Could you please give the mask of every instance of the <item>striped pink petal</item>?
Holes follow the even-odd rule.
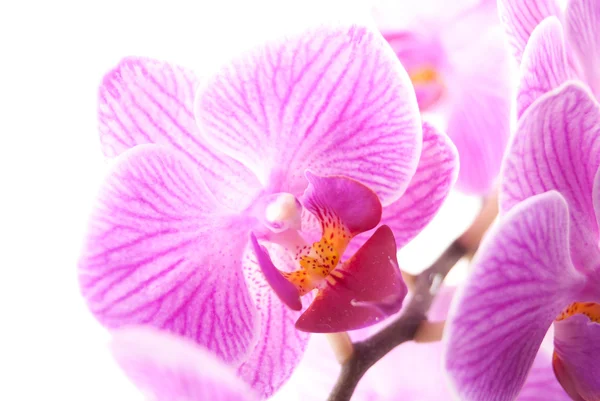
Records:
[[[517,116],[521,117],[524,111],[538,98],[545,93],[557,88],[569,78],[569,70],[566,57],[565,42],[562,26],[558,19],[552,16],[544,20],[535,28],[525,49],[520,69],[520,79],[517,97]]]
[[[399,200],[384,208],[381,223],[390,226],[394,234],[398,248],[402,247],[417,235],[433,218],[445,200],[456,180],[459,168],[459,161],[456,149],[448,137],[426,122],[423,126],[423,148],[417,170],[410,183],[405,193]]]
[[[580,269],[588,269],[600,261],[600,252],[598,248],[598,226],[596,222],[592,194],[594,178],[600,166],[600,107],[586,88],[576,82],[570,82],[538,99],[525,113],[519,121],[505,164],[500,197],[501,210],[508,210],[521,201],[531,196],[551,190],[558,190],[568,202],[571,220],[570,227],[570,241],[572,256],[576,267]]]
[[[135,324],[147,324],[188,337],[215,353],[227,362],[239,361],[251,348],[256,332],[255,310],[242,274],[242,256],[248,240],[249,224],[230,212],[209,192],[193,165],[178,152],[155,145],[143,145],[123,154],[104,184],[98,200],[98,205],[92,216],[79,266],[82,292],[95,316],[109,328]]]
[[[596,222],[599,228],[600,226],[600,167],[596,173],[594,180],[592,196],[593,198],[593,206],[595,211],[596,217]]]
[[[475,260],[472,274],[459,297],[449,318],[450,324],[446,329],[447,345],[445,364],[458,395],[462,401],[511,401],[515,399],[524,383],[544,336],[554,320],[584,282],[584,278],[574,268],[570,258],[568,244],[569,218],[567,204],[560,194],[553,191],[529,198],[507,213],[493,231],[488,234]]]
[[[266,281],[258,266],[254,252],[248,251],[245,258],[244,271],[251,295],[256,304],[260,318],[260,332],[257,343],[242,365],[237,370],[239,376],[252,386],[252,388],[264,398],[270,397],[289,379],[304,354],[309,338],[309,334],[295,329],[294,324],[301,313],[292,310],[280,300],[271,287]],[[271,247],[270,252],[278,266],[288,269],[295,267],[295,261],[291,261],[288,254]],[[304,299],[310,303],[311,299]]]
[[[520,64],[524,50],[531,34],[536,26],[547,17],[552,16],[556,16],[560,18],[562,14],[557,0],[498,0],[498,7],[500,18],[504,26],[513,54]]]
[[[552,353],[541,348],[536,357],[530,370],[524,385],[516,400],[517,401],[570,401],[570,398],[560,385],[555,376],[552,366]]]
[[[111,346],[112,353],[120,366],[137,387],[154,401],[251,401],[259,399],[246,384],[236,376],[235,372],[221,362],[211,353],[189,340],[145,326],[138,326],[121,329],[114,331]]]
[[[270,189],[300,195],[306,186],[304,171],[309,169],[320,175],[346,175],[372,188],[386,204],[397,199],[406,188],[417,166],[422,135],[418,107],[410,80],[388,45],[378,33],[362,27],[349,28],[319,27],[298,36],[258,48],[226,66],[203,87],[196,97],[195,112],[200,129],[207,141],[227,154],[241,161],[255,173],[263,184]]]
[[[459,157],[452,141],[444,134],[428,123],[423,123],[423,147],[417,170],[406,191],[400,199],[383,208],[381,223],[387,225],[392,229],[398,249],[402,248],[426,227],[439,210],[456,181],[459,168]],[[373,229],[355,237],[350,243],[347,252],[348,256],[354,253],[372,236]]]
[[[156,143],[177,150],[198,168],[206,184],[215,195],[229,206],[241,210],[253,198],[259,186],[256,177],[240,163],[208,146],[200,136],[193,114],[192,107],[198,80],[192,72],[183,68],[160,61],[150,59],[129,57],[122,60],[113,70],[106,74],[99,89],[99,103],[98,108],[100,135],[103,151],[107,157],[114,157],[139,144]]]
[[[566,31],[569,42],[576,53],[579,57],[586,82],[591,88],[596,97],[600,96],[600,3],[596,0],[569,0],[566,14]]]

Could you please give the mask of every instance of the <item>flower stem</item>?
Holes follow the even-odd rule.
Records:
[[[433,341],[440,337],[443,330],[443,323],[427,323],[427,313],[440,287],[441,283],[452,268],[463,256],[474,253],[477,249],[482,237],[496,217],[498,209],[496,194],[485,199],[479,215],[468,229],[444,251],[442,255],[427,269],[415,277],[413,295],[402,313],[397,319],[377,333],[365,340],[353,344],[353,351],[347,359],[342,364],[342,370],[334,387],[329,396],[327,401],[349,401],[358,383],[369,368],[400,344],[410,340]]]
[[[498,213],[498,206],[497,191],[494,191],[490,196],[485,198],[481,209],[478,215],[471,225],[457,240],[459,243],[467,249],[468,254],[474,254],[478,248],[482,238],[495,219]]]
[[[443,332],[446,322],[444,321],[437,322],[423,321],[420,325],[415,335],[413,340],[418,343],[438,342],[442,339]]]
[[[340,364],[344,364],[352,355],[354,350],[352,342],[347,332],[341,332],[339,333],[331,333],[325,334],[328,340],[330,345],[333,350],[337,360]]]

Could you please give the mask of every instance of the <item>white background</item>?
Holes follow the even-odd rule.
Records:
[[[322,1],[314,8],[281,2],[221,2],[217,5],[199,0],[192,3],[102,0],[94,2],[1,2],[0,9],[0,401],[43,400],[141,400],[142,396],[123,376],[105,348],[109,335],[91,316],[79,294],[76,277],[76,264],[88,213],[105,169],[99,145],[96,122],[96,91],[103,74],[126,55],[154,56],[206,71],[235,52],[285,25],[298,23],[324,12]],[[401,266],[416,272],[435,258],[436,254],[469,223],[478,206],[478,200],[455,194],[427,232],[400,255]],[[343,8],[337,7],[334,14],[350,14],[354,17],[364,18],[364,8],[351,9],[347,1]],[[293,399],[293,389],[288,389],[284,399]]]

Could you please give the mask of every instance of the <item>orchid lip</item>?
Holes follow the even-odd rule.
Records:
[[[567,307],[556,319],[556,321],[562,321],[574,315],[578,314],[582,314],[588,317],[591,321],[596,323],[600,323],[600,304],[592,302],[574,302]]]
[[[294,310],[301,310],[300,297],[317,290],[316,298],[296,323],[296,328],[302,331],[317,332],[331,332],[357,329],[373,324],[398,311],[406,294],[406,286],[402,279],[396,259],[396,244],[391,228],[382,225],[365,244],[350,258],[342,263],[341,259],[349,243],[356,235],[375,228],[381,220],[382,206],[376,194],[364,184],[344,176],[319,176],[307,170],[306,175],[309,185],[304,194],[300,199],[304,208],[315,216],[321,225],[321,239],[309,245],[305,243],[294,247],[287,247],[288,251],[293,249],[298,268],[290,272],[279,271],[272,262],[266,249],[260,246],[255,234],[251,234],[251,242],[260,267],[267,281],[282,301]],[[290,215],[287,210],[297,210],[294,197],[278,195],[272,204],[278,205],[279,209],[266,213],[277,218]],[[281,245],[292,237],[299,236],[298,230],[288,229],[278,233],[268,234],[261,239]]]
[[[556,378],[563,388],[573,400],[582,401],[591,401],[599,399],[600,393],[600,385],[597,374],[598,365],[597,356],[600,349],[597,344],[600,331],[600,304],[593,302],[573,302],[555,319],[554,346],[554,352],[552,364]]]
[[[301,310],[302,306],[299,293],[295,286],[287,280],[283,275],[273,264],[266,249],[260,245],[254,233],[250,233],[250,242],[257,257],[259,267],[260,267],[268,283],[274,290],[280,299],[293,310]]]

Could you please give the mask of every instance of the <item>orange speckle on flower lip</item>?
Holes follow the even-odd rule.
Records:
[[[352,236],[349,231],[341,222],[337,216],[331,216],[327,215],[318,216],[322,219],[322,227],[323,231],[322,238],[317,242],[313,243],[311,247],[307,247],[302,249],[295,255],[300,265],[300,269],[290,273],[283,273],[284,277],[298,288],[301,296],[321,286],[337,266]]]
[[[574,302],[566,308],[559,315],[556,319],[556,321],[561,321],[566,319],[574,315],[578,314],[582,314],[588,317],[591,321],[596,323],[600,323],[600,304],[592,302]]]

